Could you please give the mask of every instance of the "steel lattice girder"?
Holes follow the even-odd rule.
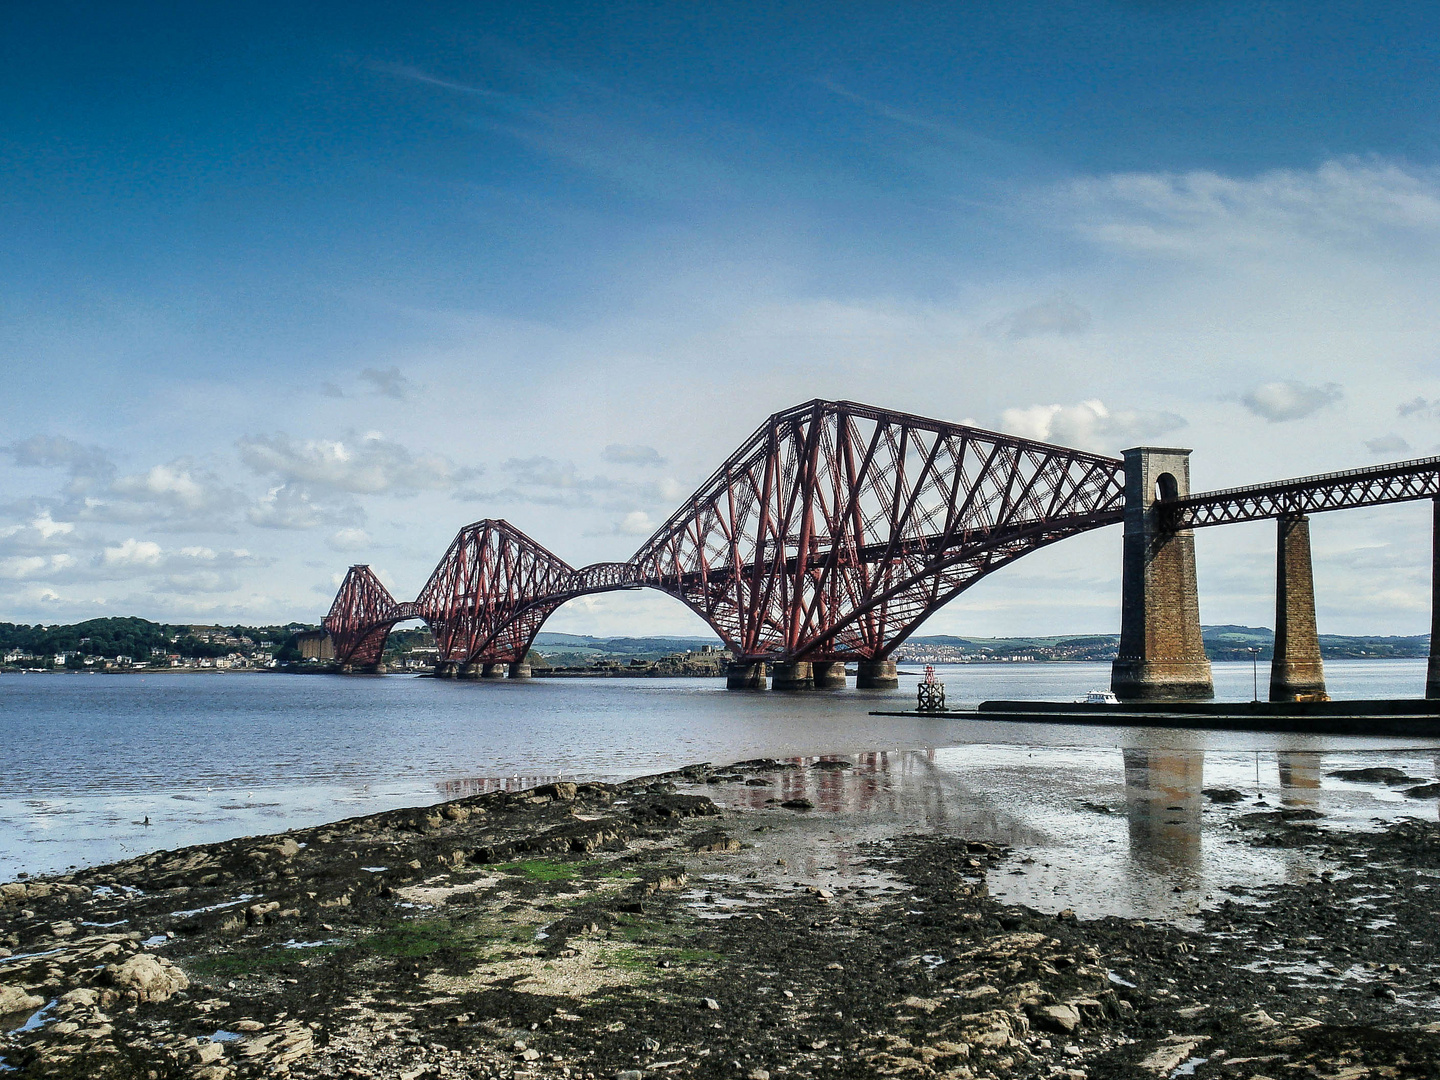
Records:
[[[337,654],[362,642],[377,658],[391,624],[416,615],[432,626],[442,662],[520,661],[548,616],[569,598],[616,589],[651,587],[675,596],[702,616],[737,656],[772,659],[884,658],[932,612],[988,573],[1026,553],[1076,533],[1118,522],[1123,518],[1123,464],[1118,459],[858,404],[816,400],[770,417],[626,563],[597,564],[577,570],[505,521],[485,520],[462,528],[413,605],[342,603],[350,578],[336,601]]]
[[[559,601],[541,614],[536,605],[560,593],[576,574],[573,567],[506,522],[488,519],[462,527],[415,602],[416,613],[425,620],[435,634],[439,660],[463,663],[481,660],[521,661],[542,621]]]
[[[1440,497],[1440,456],[1385,465],[1197,494],[1159,505],[1163,527],[1173,530],[1266,519],[1276,517]]]
[[[1117,459],[852,403],[817,400],[771,417],[632,558],[638,582],[674,594],[703,617],[739,657],[829,659],[884,657],[938,607],[985,575],[1022,554],[1075,533],[1117,522],[1123,517],[1123,464]]]
[[[332,640],[337,658],[342,662],[373,666],[379,661],[390,629],[396,622],[414,615],[405,611],[410,605],[399,605],[368,565],[357,565],[350,568],[322,625]]]

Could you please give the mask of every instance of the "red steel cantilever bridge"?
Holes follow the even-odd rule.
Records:
[[[677,597],[710,624],[742,667],[781,664],[821,666],[859,660],[863,685],[894,685],[892,652],[933,612],[988,574],[1039,548],[1087,530],[1125,522],[1125,563],[1120,652],[1111,684],[1122,697],[1205,697],[1212,692],[1199,629],[1192,537],[1194,528],[1269,518],[1280,523],[1276,663],[1310,671],[1297,685],[1321,688],[1306,514],[1421,499],[1436,499],[1434,640],[1440,641],[1440,457],[1198,494],[1189,493],[1189,450],[1134,448],[1124,460],[850,402],[816,400],[773,415],[753,433],[627,562],[573,567],[504,520],[483,520],[462,528],[414,602],[397,602],[367,565],[352,566],[324,622],[341,665],[364,668],[378,664],[390,629],[400,621],[422,618],[435,633],[441,669],[487,673],[503,664],[521,665],[539,629],[556,608],[579,595],[648,587]],[[1440,653],[1432,653],[1428,693],[1440,698]],[[1290,693],[1293,673],[1271,683]]]
[[[1119,459],[850,402],[816,400],[773,415],[752,434],[628,561],[575,568],[504,520],[483,520],[462,528],[414,602],[398,603],[367,566],[352,566],[324,622],[340,663],[361,667],[378,664],[390,628],[403,620],[422,618],[435,634],[440,663],[461,667],[522,662],[545,619],[560,605],[582,595],[620,589],[652,588],[674,596],[704,618],[740,662],[883,660],[933,612],[988,574],[1031,551],[1084,531],[1122,521],[1124,510],[1124,465]]]

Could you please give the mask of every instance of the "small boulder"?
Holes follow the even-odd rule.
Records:
[[[31,994],[23,988],[18,986],[0,984],[0,1015],[34,1011],[44,1005],[45,998]]]
[[[110,966],[105,970],[110,983],[122,992],[144,1002],[161,1002],[167,1000],[178,990],[188,989],[189,980],[181,969],[166,959],[147,953],[137,953],[119,966]]]
[[[1202,789],[1202,794],[1212,802],[1223,804],[1230,804],[1239,802],[1244,799],[1243,793],[1237,789],[1212,787]]]
[[[1069,1004],[1048,1004],[1033,1010],[1032,1019],[1037,1026],[1049,1031],[1069,1035],[1081,1024],[1081,1017],[1077,1008]]]
[[[704,833],[694,838],[691,843],[691,849],[699,853],[717,853],[732,852],[740,850],[742,846],[738,840],[721,831],[713,831]]]

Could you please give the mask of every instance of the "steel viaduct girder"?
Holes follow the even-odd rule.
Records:
[[[487,519],[462,528],[414,604],[397,604],[367,567],[352,567],[325,623],[343,663],[375,664],[391,626],[405,618],[422,617],[435,633],[441,662],[522,662],[546,617],[577,596],[620,589],[651,588],[673,595],[705,619],[737,657],[770,660],[883,659],[936,609],[995,569],[1056,540],[1123,519],[1123,464],[1119,459],[850,402],[816,400],[771,416],[628,561],[574,568],[505,521]]]
[[[1157,504],[1161,527],[1169,531],[1209,526],[1440,497],[1440,457],[1429,457],[1376,466],[1201,493]]]

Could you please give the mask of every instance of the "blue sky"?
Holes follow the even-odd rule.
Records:
[[[623,558],[766,414],[815,396],[858,399],[1112,452],[1148,440],[1194,446],[1196,486],[1218,486],[1436,452],[1440,439],[1440,70],[1440,10],[1431,5],[1134,3],[980,5],[388,5],[6,5],[0,22],[0,519],[0,619],[53,622],[113,613],[192,621],[318,619],[348,562],[372,562],[402,599],[414,595],[460,523],[503,515],[574,563]],[[1428,506],[1318,518],[1313,528],[1322,631],[1419,632],[1428,626]],[[1035,555],[962,597],[928,624],[936,633],[1112,632],[1118,624],[1119,539],[1112,529]],[[1271,622],[1272,530],[1258,525],[1202,533],[1199,550],[1205,621]],[[699,630],[691,615],[665,597],[626,593],[567,605],[550,628],[594,633]]]

